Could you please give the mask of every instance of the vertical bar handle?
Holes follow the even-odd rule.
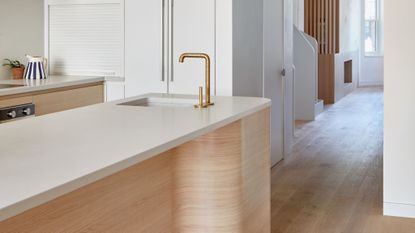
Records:
[[[174,0],[169,0],[171,1],[170,10],[170,25],[169,29],[170,51],[170,81],[173,82],[174,82]]]
[[[162,7],[161,10],[161,81],[164,82],[165,80],[165,0],[161,0]]]

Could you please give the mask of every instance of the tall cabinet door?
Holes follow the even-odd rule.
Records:
[[[165,54],[165,30],[166,18],[165,13],[168,0],[125,0],[125,89],[126,97],[129,97],[152,92],[161,93],[167,93],[167,78],[164,74]]]
[[[179,63],[179,58],[182,53],[190,52],[195,53],[207,53],[211,58],[211,94],[214,95],[216,87],[215,68],[215,0],[169,0],[172,7],[170,12],[172,21],[170,23],[171,40],[169,49],[170,63],[170,74],[169,93],[190,94],[198,94],[198,86],[204,86],[205,74],[205,64],[203,59],[188,59],[183,63]]]

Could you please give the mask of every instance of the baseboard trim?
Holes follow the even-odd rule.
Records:
[[[415,205],[408,204],[392,203],[384,202],[384,215],[387,216],[399,217],[410,218],[415,218]]]
[[[315,118],[319,115],[324,111],[324,100],[318,100],[317,104],[316,102],[315,105]]]
[[[359,81],[359,85],[357,86],[362,87],[377,86],[383,86],[384,84],[384,82],[382,81]]]

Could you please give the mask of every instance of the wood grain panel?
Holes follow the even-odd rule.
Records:
[[[317,8],[317,1],[320,1],[318,0],[313,0],[312,11],[313,12],[312,17],[313,17],[312,20],[313,26],[312,24],[313,30],[313,34],[316,39],[317,31],[318,25]]]
[[[5,100],[14,98],[27,97],[33,96],[36,95],[50,93],[63,91],[81,88],[95,86],[100,85],[104,85],[104,82],[100,81],[98,82],[83,84],[66,86],[66,87],[53,88],[42,90],[31,91],[18,94],[8,95],[0,96],[0,100]]]
[[[333,29],[333,15],[334,15],[332,10],[330,9],[333,9],[333,2],[332,0],[328,0],[328,12],[327,16],[329,17],[329,20],[327,20],[327,26],[329,30],[327,30],[328,37],[328,41],[333,41],[334,36]],[[328,43],[329,51],[329,52],[333,51],[334,46],[333,43]]]
[[[310,8],[309,3],[312,1],[310,0],[309,1],[305,1],[304,4],[304,31],[311,31],[310,28],[310,24],[309,19],[311,18],[310,11],[305,9],[309,9]]]
[[[169,233],[172,225],[171,166],[171,156],[168,152],[152,159],[139,164],[99,181],[56,199],[48,203],[0,223],[0,232],[5,233],[70,233],[87,232],[112,233],[117,232],[130,233],[147,233],[151,232],[160,233]]]
[[[323,0],[317,0],[316,3],[316,13],[317,11],[316,18],[316,27],[317,29],[316,34],[316,38],[318,42],[319,48],[320,53],[322,53],[322,46],[321,29],[321,10],[321,1]]]
[[[335,75],[335,68],[334,55],[340,52],[339,37],[340,30],[339,27],[339,0],[304,0],[305,12],[305,32],[315,38],[319,45],[319,63],[318,67],[319,77],[319,98],[324,100],[326,104],[334,103],[334,97],[335,87],[334,83]]]
[[[304,0],[305,14],[304,21],[305,28],[305,32],[316,39],[319,45],[319,54],[332,54],[339,53],[339,7],[338,0]]]
[[[33,102],[33,100],[32,96],[24,96],[22,97],[10,98],[4,99],[0,99],[0,108],[2,108],[7,107],[20,105],[25,104],[29,104]]]
[[[225,233],[238,232],[242,232],[242,205],[241,207],[242,199],[241,155],[242,151],[241,140],[241,120],[222,129],[185,144],[174,150],[174,186],[175,190],[174,197],[174,210],[175,232],[182,233],[207,232],[220,232]]]
[[[319,60],[318,65],[319,66],[318,73],[318,93],[319,99],[320,99],[324,100],[325,104],[333,104],[335,101],[335,55],[320,54],[319,56]]]
[[[105,102],[104,101],[104,87],[101,83],[100,85],[98,85],[67,90],[38,94],[33,96],[33,102],[36,106],[36,115],[38,116],[71,109],[86,106]]]
[[[330,13],[329,4],[330,0],[325,0],[325,33],[324,32],[325,38],[325,53],[330,53],[329,46],[332,43],[328,42],[330,41],[329,33],[330,34],[329,22],[330,20]]]
[[[203,232],[223,232],[270,233],[270,169],[269,109],[248,117],[222,129],[181,146],[174,151],[175,157],[174,183],[175,189],[174,198],[175,232],[186,233]]]
[[[335,11],[334,10],[335,14],[334,16],[335,20],[334,26],[335,26],[334,34],[335,32],[334,37],[335,49],[334,53],[340,53],[340,4],[339,0],[333,0],[335,3],[334,7]]]
[[[265,233],[270,232],[271,221],[270,216],[271,209],[270,198],[271,192],[269,184],[271,183],[271,176],[269,168],[271,166],[270,155],[270,114],[269,109],[242,119],[242,129],[243,134],[242,139],[242,178],[243,182],[242,186],[243,194],[243,232],[248,233]]]
[[[0,108],[13,106],[30,103],[36,103],[36,114],[37,116],[78,107],[81,107],[93,104],[104,102],[104,89],[103,82],[97,82],[95,83],[86,84],[43,90],[24,93],[14,95],[0,96]]]

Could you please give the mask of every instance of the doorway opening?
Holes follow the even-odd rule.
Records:
[[[360,88],[370,86],[383,86],[383,27],[384,23],[383,0],[353,0],[349,1],[331,0],[294,0],[294,35],[295,95],[295,135],[298,135],[297,130],[302,128],[306,123],[316,120],[323,111]]]
[[[352,0],[348,1],[332,0],[294,0],[294,33],[293,44],[295,73],[294,77],[295,127],[294,152],[272,171],[272,206],[279,206],[272,210],[272,227],[277,232],[323,232],[329,229],[333,231],[360,232],[362,226],[367,226],[366,230],[376,228],[362,213],[371,213],[382,208],[383,111],[383,0]],[[370,216],[377,221],[383,221],[383,215],[379,211]],[[346,222],[338,221],[347,218]]]

